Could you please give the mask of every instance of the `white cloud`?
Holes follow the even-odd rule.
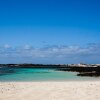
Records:
[[[22,48],[28,50],[32,49],[32,46],[28,45],[26,45]]]
[[[97,58],[96,57],[98,58],[100,55],[100,44],[90,44],[84,47],[76,46],[58,46],[56,45],[52,46],[48,46],[41,48],[33,48],[32,46],[28,45],[26,45],[22,47],[11,48],[11,46],[9,45],[5,45],[2,47],[0,47],[0,59],[2,59],[4,57],[9,57],[9,58],[13,57],[17,58],[18,57],[24,58],[39,59],[49,59],[51,61],[54,59],[61,59],[61,61],[64,59],[69,60],[67,61],[72,60],[78,59],[78,61],[82,59],[86,59],[90,60],[95,58],[93,57]]]
[[[11,46],[7,44],[6,45],[5,43],[4,48],[7,49],[11,48]]]

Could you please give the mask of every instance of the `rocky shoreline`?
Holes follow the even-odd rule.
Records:
[[[86,76],[95,77],[99,77],[100,75],[100,67],[98,66],[95,67],[91,66],[92,67],[88,66],[90,67],[86,66],[88,67],[76,66],[62,65],[54,65],[48,64],[50,65],[38,64],[0,64],[0,67],[7,68],[5,67],[16,68],[52,68],[59,71],[65,71],[78,72],[77,76]]]

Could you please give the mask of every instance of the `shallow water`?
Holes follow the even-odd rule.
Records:
[[[7,68],[0,68],[0,79],[1,83],[3,81],[61,81],[76,80],[99,80],[100,78],[89,77],[85,77],[77,76],[77,73],[75,72],[70,72],[56,71],[55,69],[51,69],[47,68],[46,69],[40,68],[11,68],[5,67]]]

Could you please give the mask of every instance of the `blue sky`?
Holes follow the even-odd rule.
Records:
[[[78,63],[82,62],[87,63],[100,63],[99,58],[100,52],[100,1],[98,0],[1,0],[0,3],[0,63],[53,63]]]

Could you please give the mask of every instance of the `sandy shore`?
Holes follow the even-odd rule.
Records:
[[[67,82],[67,81],[65,82],[0,82],[0,100],[100,100],[100,82],[98,81],[90,81],[92,82],[87,81],[83,82],[79,81],[73,81]]]

